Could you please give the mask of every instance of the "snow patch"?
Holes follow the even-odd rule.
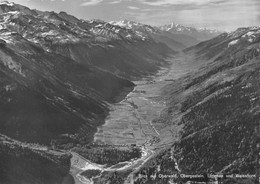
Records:
[[[9,84],[11,85],[7,85],[3,88],[5,88],[6,92],[14,91],[17,87],[15,84]]]
[[[4,40],[7,44],[11,44],[13,42],[11,40],[6,37],[0,36],[0,39]]]
[[[21,13],[17,11],[9,11],[8,14],[10,14],[15,15]]]
[[[253,39],[251,38],[247,40],[252,43],[253,41]]]
[[[58,32],[54,30],[51,30],[47,32],[41,34],[41,36],[45,37],[46,36],[57,36],[59,33]]]
[[[1,5],[14,6],[14,3],[13,2],[9,3],[8,1],[2,1],[4,2],[0,2],[0,6]]]
[[[110,45],[108,45],[108,47],[113,48],[116,46]]]
[[[254,34],[256,32],[251,31],[249,32],[248,32],[241,37],[245,38],[246,36],[250,36]]]
[[[239,40],[238,39],[236,40],[231,41],[228,45],[228,47],[232,46],[238,43]]]

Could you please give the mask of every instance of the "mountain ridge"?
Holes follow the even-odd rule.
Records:
[[[221,32],[214,30],[203,28],[205,29],[198,29],[190,27],[186,27],[179,24],[175,24],[173,23],[169,25],[161,26],[152,26],[125,19],[126,20],[117,21],[113,21],[109,22],[110,24],[115,25],[126,28],[127,29],[132,29],[144,35],[150,36],[154,39],[159,42],[163,42],[164,43],[174,50],[180,51],[183,49],[196,44],[200,42],[201,41],[209,39],[221,34]]]
[[[2,96],[1,100],[2,108],[1,132],[16,139],[26,141],[32,141],[49,144],[52,139],[62,137],[73,142],[84,141],[91,142],[93,134],[108,112],[109,103],[120,101],[127,93],[133,89],[134,85],[130,80],[137,79],[153,74],[162,66],[167,65],[166,58],[176,53],[164,44],[156,42],[152,39],[138,34],[133,30],[129,30],[101,21],[87,21],[78,19],[66,13],[44,12],[30,9],[24,6],[12,3],[1,3],[0,8],[0,24],[1,28],[0,35],[1,42],[0,53],[1,90]],[[40,134],[36,132],[43,127]],[[28,132],[29,126],[33,130]],[[85,135],[81,131],[89,133]],[[71,135],[66,137],[65,133]]]
[[[0,5],[0,117],[0,135],[2,151],[0,154],[6,159],[0,161],[1,177],[9,180],[9,175],[16,174],[18,179],[24,178],[23,174],[34,173],[27,183],[35,183],[46,171],[47,177],[50,181],[40,180],[39,183],[61,183],[68,173],[70,154],[61,153],[61,159],[51,147],[57,147],[67,150],[84,146],[88,149],[98,126],[102,125],[110,110],[110,104],[121,101],[127,94],[134,89],[135,84],[130,81],[138,80],[154,74],[161,68],[169,65],[167,59],[177,55],[177,51],[183,50],[184,54],[190,56],[189,64],[204,63],[198,71],[192,71],[186,76],[177,80],[173,79],[166,79],[172,83],[165,87],[162,96],[167,103],[167,108],[163,110],[160,117],[149,123],[155,130],[160,132],[162,141],[171,129],[178,125],[183,128],[178,132],[179,140],[173,139],[170,146],[164,146],[162,150],[153,155],[136,173],[136,183],[163,183],[172,180],[168,178],[162,180],[150,178],[139,178],[138,174],[152,174],[151,175],[179,173],[196,174],[219,173],[224,172],[229,174],[246,172],[251,174],[255,172],[256,157],[257,129],[259,125],[259,83],[260,27],[242,28],[230,33],[223,33],[212,39],[198,43],[203,34],[196,34],[204,30],[198,30],[194,37],[192,28],[184,34],[168,30],[159,30],[151,26],[133,22],[110,23],[99,20],[82,20],[63,12],[58,13],[33,10],[17,4],[5,2]],[[8,161],[13,159],[22,165],[18,169],[21,175],[11,168],[6,169]],[[37,146],[22,142],[39,143],[46,146]],[[177,182],[187,182],[178,178]],[[160,128],[167,131],[161,133]],[[119,178],[117,172],[114,177]],[[31,163],[30,156],[34,157]],[[52,158],[58,159],[56,163]],[[47,166],[41,169],[41,165]]]
[[[14,143],[6,144],[5,137],[0,144],[4,151],[0,155],[5,159],[1,161],[1,179],[7,183],[48,183],[63,183],[65,178],[69,184],[74,182],[69,174],[70,159],[68,155],[64,160],[66,168],[61,168],[60,163],[48,158],[55,158],[55,151],[49,151],[50,147],[55,148],[59,147],[68,150],[74,147],[82,147],[79,145],[87,145],[91,142],[98,126],[102,125],[109,111],[110,104],[120,101],[136,86],[131,80],[138,79],[155,73],[163,66],[168,65],[167,58],[176,53],[162,43],[156,43],[153,39],[138,34],[134,31],[111,25],[105,22],[95,20],[91,21],[81,20],[64,12],[56,13],[33,10],[21,5],[6,2],[0,4],[0,113],[1,117],[0,124],[0,133],[11,138]],[[27,146],[24,152],[24,142],[42,144],[44,150],[34,153],[34,147]],[[44,155],[40,152],[46,152],[48,159]],[[18,151],[12,149],[16,147]]]
[[[195,38],[200,41],[204,41],[212,38],[219,35],[220,34],[224,32],[220,31],[219,31],[215,29],[201,28],[197,28],[184,26],[180,24],[173,23],[166,25],[157,27],[160,29],[160,30],[170,32],[174,34],[184,34],[189,35]]]

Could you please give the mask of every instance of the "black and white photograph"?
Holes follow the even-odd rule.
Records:
[[[0,0],[0,184],[260,184],[260,0],[9,0]]]

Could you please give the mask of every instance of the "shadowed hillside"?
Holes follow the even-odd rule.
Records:
[[[199,44],[190,48],[186,49],[184,54],[192,56],[191,63],[201,62],[207,63],[197,71],[193,72],[165,87],[164,94],[167,101],[167,109],[165,109],[157,123],[164,123],[166,127],[183,127],[179,132],[179,141],[173,140],[175,143],[170,147],[151,159],[147,164],[139,173],[168,174],[202,174],[202,179],[190,179],[194,181],[211,181],[203,176],[206,174],[256,174],[257,156],[259,152],[256,145],[260,142],[259,135],[259,122],[260,114],[259,103],[260,88],[259,84],[260,70],[259,60],[260,50],[259,44],[260,38],[260,30],[257,26],[250,28],[241,28],[229,34],[223,34],[211,40]],[[171,180],[177,182],[186,181],[180,178],[178,179],[167,179],[162,180],[158,179],[154,180],[150,179],[138,179],[135,183],[162,183]],[[225,183],[252,183],[256,178],[237,179],[233,178],[227,180]],[[166,162],[173,165],[162,164],[160,172],[156,170],[157,165]]]
[[[73,184],[73,177],[69,176],[70,162],[71,155],[63,153],[57,151],[49,150],[45,147],[40,146],[36,145],[32,145],[19,142],[9,138],[3,135],[0,135],[0,141],[1,139],[0,148],[0,154],[1,158],[0,163],[0,182],[3,184],[10,184],[8,183],[17,184],[56,184],[60,183],[69,184]]]
[[[109,103],[121,101],[127,93],[133,89],[134,85],[130,80],[153,74],[162,66],[168,63],[164,60],[174,52],[162,43],[156,43],[152,38],[138,34],[133,30],[128,30],[99,20],[89,21],[80,20],[64,12],[57,13],[53,12],[44,12],[30,9],[21,5],[5,2],[0,4],[0,22],[1,26],[0,35],[1,42],[0,49],[0,92],[1,96],[0,103],[1,114],[0,127],[0,132],[18,140],[48,144],[53,140],[58,144],[73,144],[91,142],[97,126],[101,125],[108,112]]]

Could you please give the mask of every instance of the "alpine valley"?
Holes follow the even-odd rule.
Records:
[[[233,32],[223,33],[216,30],[190,28],[175,23],[158,27],[143,24],[127,20],[106,22],[101,20],[82,20],[63,12],[52,12],[35,10],[15,3],[0,2],[0,157],[0,184],[88,184],[92,183],[105,184],[125,184],[129,183],[144,184],[185,183],[199,183],[213,182],[250,184],[255,182],[256,178],[259,149],[260,89],[260,27],[240,28]],[[227,177],[246,173],[250,177]],[[211,177],[210,174],[218,175],[223,177]]]

